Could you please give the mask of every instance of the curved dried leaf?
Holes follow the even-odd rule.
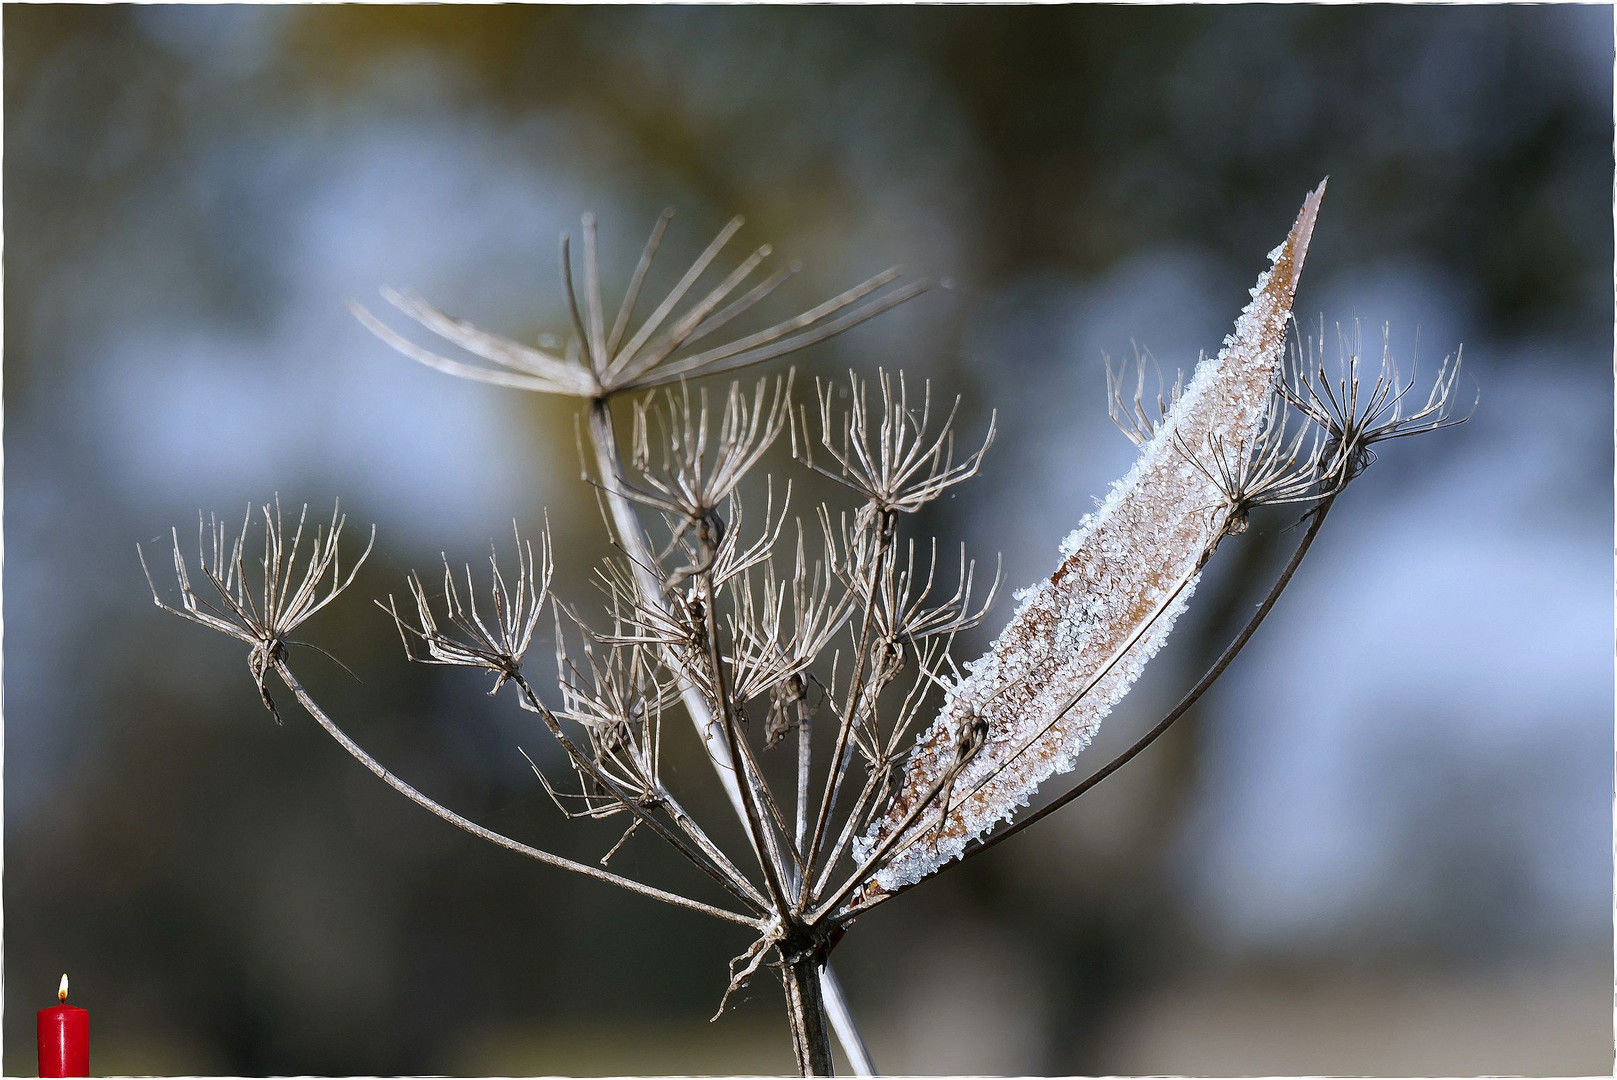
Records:
[[[1103,719],[1163,643],[1194,587],[1206,554],[1217,541],[1218,522],[1207,510],[1222,501],[1215,479],[1188,462],[1178,445],[1203,446],[1212,438],[1244,456],[1261,428],[1281,369],[1286,323],[1324,188],[1324,182],[1306,201],[1286,241],[1269,255],[1274,266],[1259,278],[1251,299],[1217,357],[1199,363],[1194,377],[1103,505],[1062,544],[1063,561],[1048,580],[1020,593],[1021,606],[985,656],[967,667],[971,674],[950,691],[939,717],[919,739],[891,801],[858,846],[862,859],[876,853],[886,860],[874,883],[885,891],[919,879],[961,853],[967,843],[1012,817],[1049,775],[1069,771]]]

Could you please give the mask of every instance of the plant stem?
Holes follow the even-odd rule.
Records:
[[[523,844],[475,823],[434,801],[392,773],[342,731],[300,684],[285,661],[276,661],[275,671],[313,718],[346,750],[370,771],[411,801],[461,829],[503,848],[547,864],[572,871],[671,904],[758,929],[760,925],[757,920],[640,883],[631,879]]]
[[[664,606],[664,598],[650,569],[654,562],[633,508],[619,489],[623,471],[609,404],[604,397],[590,401],[588,430],[605,499],[621,544],[647,603]],[[699,690],[688,680],[683,680],[682,698],[722,786],[744,828],[748,824],[746,805],[739,783],[738,765],[725,743],[725,736]],[[858,1075],[873,1075],[869,1057],[842,990],[828,963],[816,969],[821,980],[813,993],[817,1003],[829,997],[837,1020],[836,1033]],[[805,865],[804,880],[810,878]]]
[[[602,488],[618,539],[645,603],[666,610],[667,605],[660,586],[653,573],[654,561],[632,506],[619,489],[623,474],[610,407],[606,399],[598,398],[590,403],[588,429]],[[713,765],[716,773],[738,817],[745,819],[745,808],[736,775],[736,766],[706,700],[690,678],[681,679],[682,700]],[[669,655],[670,667],[677,672],[681,670],[678,658]]]
[[[819,969],[825,1009],[837,1039],[844,1051],[854,1075],[860,1077],[875,1077],[877,1073],[869,1051],[849,1010],[844,992],[834,971],[828,962]]]
[[[869,641],[874,628],[875,613],[883,567],[893,540],[893,530],[896,513],[882,508],[875,520],[877,543],[857,649],[854,654],[854,668],[850,681],[846,706],[840,719],[827,781],[807,850],[803,854],[806,879],[812,876],[850,753],[849,744],[857,715]],[[805,889],[799,910],[805,909],[813,901],[812,890]]]
[[[828,1025],[821,991],[821,966],[811,952],[794,958],[783,959],[781,977],[784,985],[798,1070],[801,1076],[832,1076],[833,1068]]]
[[[703,571],[698,577],[703,592],[706,648],[719,713],[719,726],[725,740],[729,760],[738,768],[746,767],[738,748],[740,735],[730,704],[730,693],[717,639],[719,628],[711,571]],[[783,879],[786,871],[757,803],[751,774],[737,776],[742,799],[742,820],[764,876],[766,887],[779,912],[788,912],[790,903]],[[711,565],[713,552],[703,549],[702,556]]]

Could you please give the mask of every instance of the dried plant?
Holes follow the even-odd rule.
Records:
[[[1330,452],[1340,460],[1344,480],[1354,478],[1375,461],[1374,444],[1463,424],[1469,415],[1456,412],[1455,391],[1463,360],[1460,350],[1442,361],[1424,402],[1417,407],[1405,400],[1415,385],[1414,367],[1405,382],[1390,349],[1390,329],[1383,327],[1381,364],[1368,391],[1361,391],[1363,346],[1361,330],[1356,324],[1351,337],[1338,328],[1340,371],[1333,382],[1315,352],[1325,337],[1322,327],[1318,338],[1298,345],[1289,366],[1289,379],[1281,382],[1280,393],[1325,434]]]
[[[295,679],[285,647],[299,625],[353,583],[338,566],[338,514],[298,577],[303,516],[288,542],[280,513],[265,507],[263,583],[256,597],[245,588],[244,536],[204,528],[199,563],[218,597],[197,596],[175,534],[176,607],[152,589],[158,606],[248,643],[252,676],[273,712],[265,681],[272,671],[326,730],[378,776],[436,815],[509,850],[749,928],[753,943],[732,961],[728,995],[768,963],[780,973],[800,1072],[829,1074],[833,1028],[858,1073],[873,1071],[827,959],[853,921],[954,860],[974,856],[1084,793],[1141,751],[1186,712],[1233,659],[1275,603],[1343,489],[1373,461],[1375,443],[1451,426],[1459,359],[1444,363],[1419,409],[1389,358],[1364,390],[1356,339],[1332,381],[1306,342],[1284,363],[1292,303],[1325,185],[1311,194],[1221,351],[1147,409],[1143,356],[1133,379],[1107,368],[1112,417],[1141,448],[1137,463],[1063,545],[1054,574],[1018,595],[1019,607],[984,657],[959,668],[951,652],[956,636],[981,622],[999,587],[998,571],[984,589],[966,552],[940,558],[937,540],[908,534],[905,521],[979,470],[996,425],[957,455],[958,400],[945,412],[899,374],[851,375],[844,410],[835,383],[817,383],[814,414],[791,406],[791,375],[726,390],[720,406],[687,380],[780,356],[840,332],[914,295],[923,285],[884,292],[894,270],[765,330],[696,348],[786,279],[778,271],[731,300],[769,252],[765,246],[675,315],[740,224],[729,224],[632,334],[636,301],[669,219],[659,220],[609,328],[601,297],[593,220],[584,219],[584,301],[578,301],[565,237],[561,268],[574,334],[563,353],[535,349],[473,328],[410,296],[384,293],[405,314],[492,367],[429,353],[359,309],[360,319],[398,349],[442,371],[507,386],[587,398],[587,453],[618,551],[595,574],[605,614],[595,621],[552,598],[548,532],[535,548],[517,536],[514,580],[491,554],[486,582],[444,560],[441,589],[410,575],[408,604],[385,601],[411,660],[483,669],[540,719],[563,752],[570,776],[534,772],[565,816],[618,819],[624,830],[594,867],[520,844],[454,813],[400,780],[349,739]],[[1257,611],[1179,704],[1129,749],[1030,813],[1018,813],[1053,776],[1072,770],[1100,723],[1163,644],[1215,550],[1261,506],[1307,506],[1297,549]],[[662,769],[665,718],[685,712],[743,828],[745,843],[726,849],[694,818]],[[768,482],[757,522],[744,520],[743,484],[787,431],[796,461],[851,491],[852,507],[816,506],[808,527],[790,517],[790,486]],[[643,835],[670,846],[715,883],[718,904],[665,890],[606,870],[616,852]],[[530,684],[524,666],[547,602],[555,631],[559,703],[548,706]],[[627,459],[621,452],[612,399],[635,391]]]
[[[317,524],[302,576],[298,578],[299,549],[304,538],[308,507],[303,507],[289,541],[278,497],[272,506],[262,505],[264,551],[260,586],[256,599],[248,584],[243,550],[254,512],[249,504],[241,531],[232,539],[227,524],[216,516],[198,517],[198,569],[212,587],[216,603],[203,598],[192,586],[176,529],[172,529],[172,556],[181,606],[177,609],[163,600],[139,547],[137,553],[157,607],[249,644],[249,668],[264,705],[280,724],[281,718],[266,685],[269,670],[284,657],[291,633],[348,588],[374,544],[374,526],[365,548],[344,576],[341,571],[339,543],[346,519],[335,506],[330,525],[323,530]]]
[[[390,304],[425,328],[497,368],[468,364],[416,346],[356,303],[353,309],[362,322],[396,349],[440,371],[503,386],[596,399],[622,391],[653,387],[736,369],[786,355],[836,335],[899,305],[928,287],[922,281],[882,292],[902,275],[894,267],[833,298],[767,328],[695,352],[692,348],[760,302],[796,272],[796,266],[781,267],[733,300],[729,299],[773,252],[769,245],[761,246],[679,315],[673,315],[744,223],[738,216],[726,225],[635,332],[628,334],[643,284],[674,213],[665,210],[653,230],[609,331],[606,326],[598,266],[596,222],[591,214],[583,217],[585,297],[582,313],[575,288],[569,236],[561,236],[561,272],[574,335],[562,355],[490,334],[442,312],[418,297],[389,289],[382,292]]]
[[[406,579],[418,616],[414,624],[400,614],[392,596],[383,608],[393,616],[408,658],[416,662],[484,668],[497,676],[490,694],[494,694],[511,678],[520,674],[522,661],[541,616],[552,572],[548,531],[541,536],[540,559],[536,562],[531,543],[523,543],[519,529],[512,523],[518,558],[518,577],[513,591],[498,567],[497,553],[490,548],[490,607],[493,617],[493,630],[478,610],[470,566],[465,567],[465,601],[447,555],[443,555],[442,591],[446,599],[446,613],[449,624],[461,633],[458,638],[441,632],[424,584],[416,573]],[[412,644],[412,637],[425,646],[425,655],[417,655]]]

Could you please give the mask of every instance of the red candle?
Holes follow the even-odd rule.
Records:
[[[88,1010],[67,1005],[68,979],[65,973],[60,982],[57,1006],[40,1010],[37,1015],[38,1071],[40,1077],[85,1077],[89,1076],[88,1055]]]

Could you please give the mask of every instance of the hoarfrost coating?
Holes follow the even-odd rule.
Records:
[[[873,880],[875,888],[887,892],[918,880],[962,853],[967,843],[1013,817],[1047,777],[1071,770],[1103,720],[1164,642],[1193,591],[1207,556],[1225,533],[1218,510],[1226,500],[1211,472],[1192,464],[1183,449],[1216,446],[1236,461],[1247,453],[1264,421],[1282,366],[1286,328],[1325,182],[1306,201],[1287,239],[1269,255],[1273,267],[1261,275],[1220,354],[1199,363],[1193,378],[1106,501],[1060,546],[1064,559],[1050,578],[1020,593],[1018,610],[984,656],[966,667],[969,676],[949,689],[939,716],[917,741],[887,809],[855,847],[861,862],[885,847],[894,854]],[[960,742],[974,722],[988,727],[980,749],[963,755]]]

